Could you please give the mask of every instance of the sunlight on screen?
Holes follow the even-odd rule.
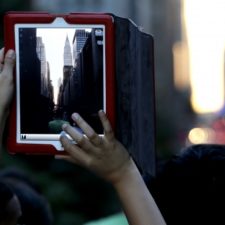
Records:
[[[51,75],[52,82],[54,87],[56,87],[54,90],[54,100],[55,104],[57,101],[58,91],[58,86],[60,79],[62,76],[63,60],[64,50],[64,46],[68,36],[68,38],[70,45],[71,46],[72,46],[73,38],[75,31],[74,29],[52,29],[51,32],[46,32],[46,29],[42,28],[38,28],[40,29],[37,29],[37,37],[41,38],[42,44],[44,47],[46,57],[48,60],[49,65],[51,69],[51,71],[52,77]],[[59,47],[56,49],[55,45]],[[61,57],[57,56],[61,54]],[[56,53],[57,50],[57,55]]]

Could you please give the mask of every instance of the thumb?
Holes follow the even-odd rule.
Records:
[[[9,50],[8,50],[5,56],[4,60],[4,64],[3,68],[2,73],[7,74],[11,74],[13,73],[13,69],[15,64],[15,57],[16,59],[15,51],[11,49]]]
[[[0,63],[2,64],[4,60],[4,47],[0,49]]]

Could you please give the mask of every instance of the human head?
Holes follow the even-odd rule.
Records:
[[[183,150],[181,154],[176,156],[167,162],[150,185],[149,188],[165,219],[168,225],[175,225],[180,224],[184,225],[189,224],[225,224],[224,210],[225,196],[225,146],[219,145],[214,145],[194,145]]]
[[[0,182],[0,225],[16,225],[18,220],[22,213],[21,208],[21,206],[17,197],[10,188],[9,186],[2,182]]]
[[[18,169],[13,168],[9,168],[0,172],[0,179],[4,181],[11,189],[15,193],[19,200],[21,206],[22,214],[18,221],[19,224],[31,225],[52,225],[53,219],[52,212],[48,202],[44,197],[39,191],[38,187],[36,185],[33,181],[29,179],[24,172]]]

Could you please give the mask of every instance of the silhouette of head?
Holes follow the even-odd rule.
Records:
[[[17,197],[10,188],[9,186],[2,182],[0,182],[0,225],[13,225],[17,224],[18,219],[21,215],[22,214],[21,210],[21,206]]]
[[[51,225],[53,221],[52,213],[48,202],[41,193],[37,185],[30,180],[24,172],[14,168],[9,168],[0,172],[0,179],[4,181],[18,198],[21,206],[22,214],[17,222],[20,224],[31,225],[29,224],[36,225]]]
[[[165,219],[168,225],[173,225],[180,224],[184,225],[189,224],[205,224],[203,225],[212,224],[225,224],[224,210],[225,198],[225,146],[219,145],[194,145],[183,150],[181,154],[174,157],[163,165],[156,177],[149,185],[149,188]]]

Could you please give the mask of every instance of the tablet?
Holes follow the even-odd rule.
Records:
[[[103,135],[103,131],[101,123],[98,116],[98,110],[103,109],[106,113],[113,126],[115,122],[114,95],[114,27],[112,15],[102,14],[95,14],[83,13],[63,15],[56,15],[44,13],[23,12],[25,13],[10,12],[5,15],[4,21],[5,25],[5,45],[6,49],[13,48],[16,52],[15,85],[15,96],[10,117],[9,135],[7,143],[9,152],[14,153],[41,154],[57,154],[63,149],[59,140],[62,124],[68,123],[80,132],[83,131],[75,125],[70,115],[74,112],[79,113],[94,129],[99,135]]]

